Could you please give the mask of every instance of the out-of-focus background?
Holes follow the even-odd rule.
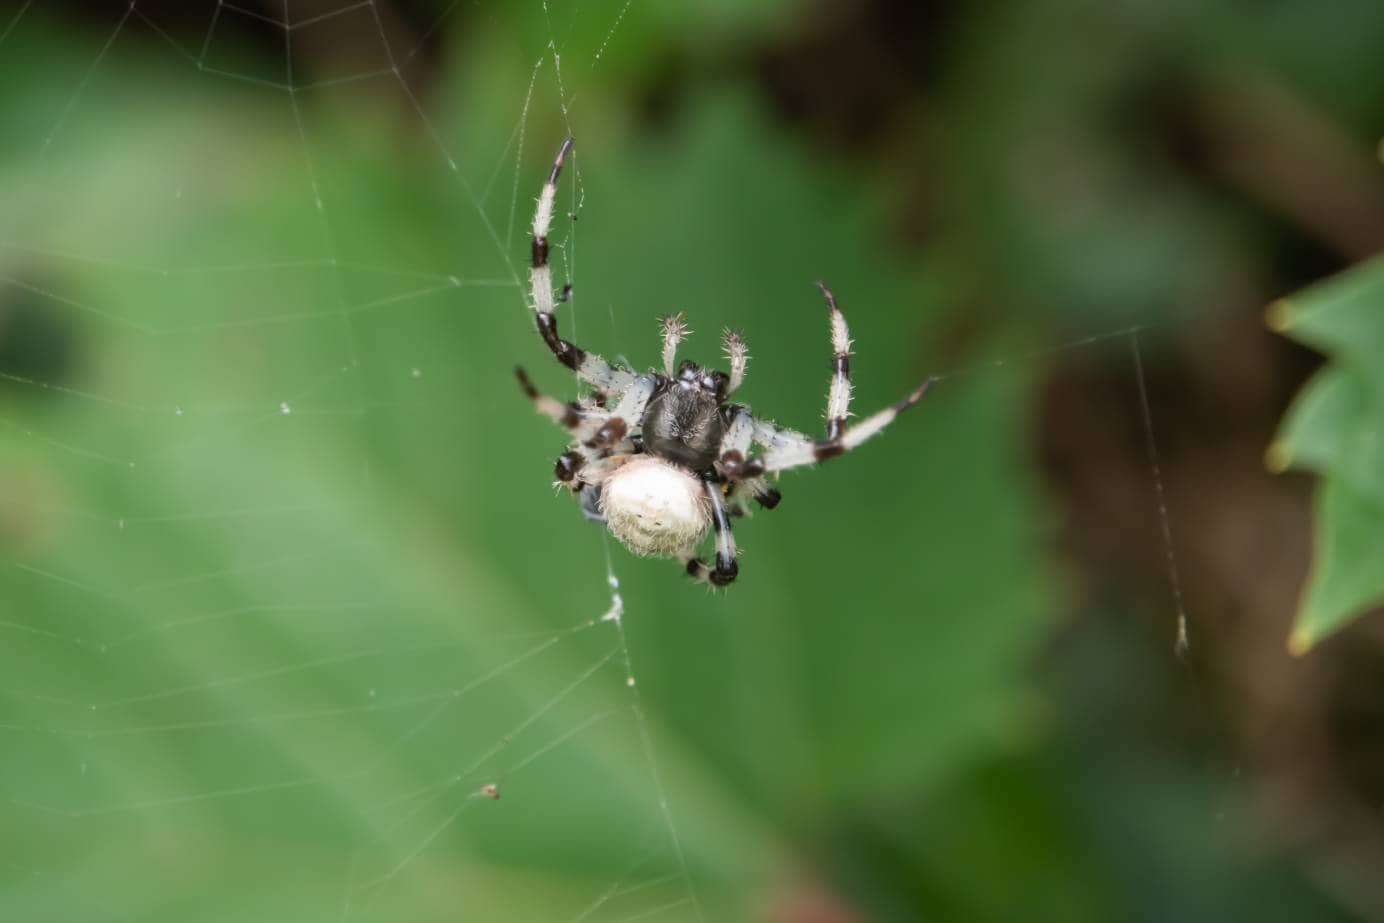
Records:
[[[763,921],[1384,919],[1384,622],[1367,616],[1297,659],[1285,648],[1312,554],[1312,477],[1268,474],[1263,458],[1291,397],[1323,359],[1265,329],[1264,305],[1369,256],[1384,244],[1384,174],[1374,156],[1384,117],[1384,22],[1375,2],[1010,3],[282,0],[9,1],[0,20],[0,919],[13,920]],[[577,136],[553,234],[555,276],[575,286],[560,325],[579,344],[643,367],[657,360],[656,315],[683,309],[695,331],[683,354],[714,362],[722,325],[742,329],[754,354],[743,396],[759,413],[812,432],[821,425],[830,353],[816,278],[831,282],[852,324],[858,413],[937,376],[927,400],[861,451],[782,479],[783,505],[738,523],[741,581],[709,594],[665,561],[636,560],[548,486],[565,438],[527,404],[512,380],[518,362],[554,395],[576,392],[534,332],[525,296],[528,220],[559,139]],[[1180,593],[1191,649],[1173,651]]]

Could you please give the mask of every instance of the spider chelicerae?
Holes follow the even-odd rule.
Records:
[[[604,524],[634,554],[674,557],[682,561],[688,574],[702,582],[725,587],[739,574],[730,518],[747,513],[750,497],[768,510],[777,506],[782,496],[766,476],[841,455],[878,433],[927,392],[931,378],[888,407],[847,428],[851,390],[849,374],[850,343],[846,321],[827,285],[817,282],[828,307],[833,354],[824,436],[818,439],[753,416],[749,407],[726,400],[743,384],[749,355],[743,338],[727,328],[722,335],[730,373],[702,367],[688,359],[674,366],[677,347],[688,331],[681,314],[661,318],[662,371],[634,372],[578,347],[558,336],[547,237],[552,221],[558,176],[574,139],[563,140],[538,200],[532,228],[531,299],[538,331],[557,359],[596,389],[578,400],[565,403],[538,391],[522,368],[515,369],[521,386],[538,410],[572,433],[571,445],[554,464],[558,484],[575,493],[587,518]],[[715,566],[707,566],[695,551],[711,528],[715,533]]]

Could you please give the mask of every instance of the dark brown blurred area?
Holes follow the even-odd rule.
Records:
[[[1180,306],[1180,313],[1197,319],[1174,336],[1145,335],[1146,384],[1190,634],[1191,651],[1182,677],[1205,715],[1206,727],[1168,729],[1166,743],[1195,751],[1208,744],[1248,789],[1267,840],[1310,846],[1320,859],[1312,872],[1343,904],[1371,918],[1384,919],[1384,884],[1367,869],[1384,867],[1384,629],[1370,617],[1298,660],[1285,647],[1311,558],[1311,477],[1269,474],[1263,456],[1293,395],[1320,364],[1320,358],[1267,331],[1261,316],[1267,303],[1384,249],[1384,171],[1349,129],[1267,69],[1231,67],[1212,75],[1173,68],[1133,90],[1140,104],[1121,128],[1131,151],[1158,150],[1187,182],[1253,216],[1243,231],[1270,260],[1228,263],[1202,303]],[[1175,613],[1139,394],[1127,349],[1055,351],[1034,404],[1033,448],[1060,513],[1059,552],[1073,576],[1073,621],[1055,645],[1084,630],[1080,615],[1117,587],[1138,587],[1146,600],[1147,633],[1173,648]],[[868,170],[939,162],[928,135],[910,129],[920,112],[933,112],[961,5],[877,1],[846,6],[827,4],[781,47],[764,49],[752,67],[781,112],[818,143],[839,149]],[[890,240],[915,249],[942,235],[932,169],[920,169]]]

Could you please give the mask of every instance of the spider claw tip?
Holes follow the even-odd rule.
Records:
[[[818,279],[814,284],[820,290],[826,301],[827,307],[830,312],[836,312],[839,310],[835,301],[834,294],[824,281]]]
[[[933,382],[933,378],[927,378],[924,382],[908,395],[906,404],[911,405],[918,402],[926,393],[930,388]]]
[[[690,333],[687,324],[684,313],[680,311],[676,313],[665,315],[659,318],[660,324],[665,335],[682,337]]]

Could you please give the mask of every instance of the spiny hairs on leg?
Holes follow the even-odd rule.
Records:
[[[562,142],[538,200],[532,227],[531,270],[531,293],[539,332],[559,361],[576,371],[584,358],[583,351],[557,336],[554,312],[556,304],[553,294],[549,256],[548,234],[552,221],[558,179],[565,159],[574,144],[570,135]]]
[[[828,306],[833,352],[833,371],[830,384],[826,417],[826,439],[833,440],[840,438],[848,415],[851,397],[850,368],[849,363],[851,342],[845,318],[838,306],[832,291],[820,280],[815,283],[822,293]]]
[[[661,357],[665,374],[672,379],[674,375],[674,361],[678,345],[690,333],[683,314],[681,312],[659,318],[661,334],[663,342],[662,346]]]
[[[749,358],[747,346],[742,336],[737,332],[728,328],[723,331],[723,343],[726,357],[730,365],[729,380],[726,391],[727,395],[735,392],[743,383]]]
[[[756,439],[772,447],[757,461],[762,461],[762,470],[766,472],[780,471],[829,459],[850,451],[888,426],[902,412],[917,403],[930,388],[935,379],[929,377],[922,384],[894,403],[846,429],[836,438],[815,440],[802,434],[780,429],[764,421],[757,421]]]
[[[554,213],[557,184],[561,169],[574,143],[570,136],[561,143],[547,179],[539,195],[532,226],[530,295],[538,332],[559,362],[576,372],[579,377],[606,391],[622,391],[633,381],[634,375],[628,370],[612,366],[600,356],[586,351],[558,336],[555,312],[556,305],[549,262],[550,252],[548,236]],[[570,291],[564,286],[564,295]]]
[[[891,405],[848,428],[844,425],[849,413],[851,390],[849,361],[851,344],[847,324],[832,292],[822,281],[817,283],[828,306],[833,352],[833,372],[829,389],[825,439],[817,440],[797,432],[780,428],[766,421],[755,421],[755,439],[768,448],[753,467],[747,462],[744,474],[750,476],[806,465],[838,456],[856,447],[888,426],[900,413],[919,401],[933,383],[932,377]]]

